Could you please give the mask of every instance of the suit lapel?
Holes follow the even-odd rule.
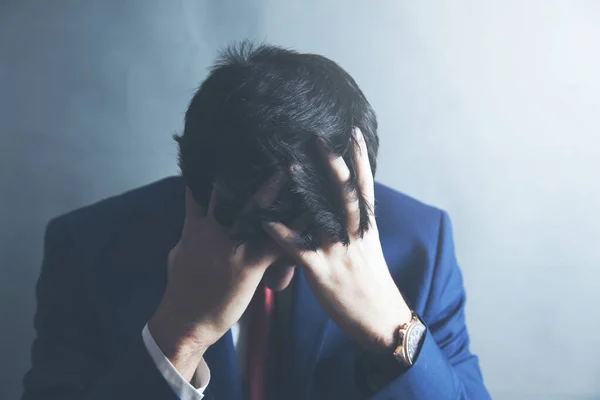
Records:
[[[286,393],[286,398],[293,400],[303,400],[309,397],[312,389],[313,377],[327,329],[330,323],[329,317],[321,307],[309,287],[304,277],[302,267],[298,266],[296,273],[296,277],[293,282],[293,294],[290,319],[291,359],[291,373],[289,377],[289,386],[282,391]]]

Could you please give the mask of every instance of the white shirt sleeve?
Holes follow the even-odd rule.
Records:
[[[210,371],[204,359],[201,362],[196,370],[191,383],[185,380],[162,352],[153,338],[146,324],[142,332],[142,338],[145,346],[148,352],[161,374],[180,400],[200,400],[204,397],[204,393],[210,381]]]

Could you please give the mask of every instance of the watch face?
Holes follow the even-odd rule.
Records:
[[[422,338],[425,331],[425,326],[421,324],[417,324],[412,327],[407,333],[407,354],[412,363],[413,359],[414,360]]]

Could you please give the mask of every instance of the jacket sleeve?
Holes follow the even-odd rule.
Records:
[[[465,294],[461,273],[456,260],[454,249],[451,224],[447,215],[442,211],[435,264],[428,298],[424,311],[421,316],[428,327],[427,333],[416,361],[412,367],[372,396],[372,400],[394,399],[399,397],[416,400],[435,399],[456,399],[485,400],[491,399],[484,385],[477,358],[469,349],[469,338],[465,321]]]
[[[36,287],[37,307],[34,323],[37,335],[32,348],[32,366],[24,379],[23,400],[126,399],[155,399],[168,400],[177,398],[156,367],[144,345],[141,334],[133,346],[115,360],[108,360],[102,351],[102,345],[98,333],[101,327],[96,326],[92,309],[86,301],[86,290],[83,283],[81,267],[74,248],[68,239],[67,231],[59,218],[48,225],[44,242],[44,254],[41,273]]]

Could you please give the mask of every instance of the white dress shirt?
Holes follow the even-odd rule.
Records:
[[[181,400],[200,400],[204,397],[204,393],[210,381],[210,371],[204,359],[199,364],[192,379],[191,383],[184,379],[178,371],[171,363],[158,346],[152,336],[146,324],[142,332],[142,338],[145,346],[156,366],[166,381],[172,389]],[[247,338],[246,330],[245,315],[231,329],[232,337],[238,363],[238,368],[243,378],[245,372],[246,336]],[[291,290],[289,288],[276,294],[276,313],[283,321],[285,326],[288,320],[291,297]]]
[[[142,332],[143,341],[148,352],[159,371],[172,389],[181,400],[200,400],[204,397],[204,393],[210,380],[210,370],[203,359],[199,365],[195,372],[194,376],[191,383],[184,379],[175,367],[171,363],[158,346],[152,336],[146,324]]]

